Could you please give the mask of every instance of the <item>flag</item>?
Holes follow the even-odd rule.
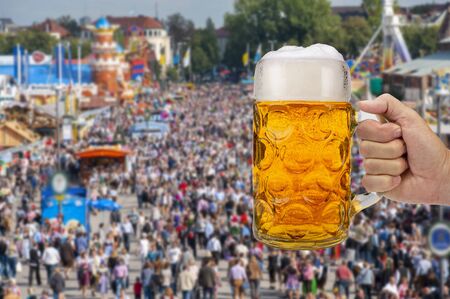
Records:
[[[178,65],[180,61],[180,57],[178,53],[176,53],[173,58],[173,65]]]
[[[72,55],[70,42],[68,42],[67,45],[68,58],[68,62],[65,67],[66,67],[69,80],[70,80],[70,84],[74,83],[73,82],[72,77]]]
[[[259,44],[257,49],[255,53],[254,60],[255,65],[261,58],[262,54],[262,49],[261,44]]]
[[[191,63],[191,51],[190,46],[186,51],[183,58],[183,67],[189,67]]]
[[[160,58],[159,61],[160,65],[164,66],[166,63],[166,59],[165,54],[160,54]]]
[[[180,62],[180,51],[178,48],[173,58],[173,65],[175,65],[175,66],[179,64]]]
[[[249,54],[247,50],[242,56],[242,62],[244,66],[247,66],[249,63]]]

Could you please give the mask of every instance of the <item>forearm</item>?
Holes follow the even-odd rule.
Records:
[[[441,181],[439,193],[439,204],[441,205],[445,205],[450,206],[450,150],[447,150],[446,154],[446,158],[443,164],[443,173],[441,178],[440,179]]]

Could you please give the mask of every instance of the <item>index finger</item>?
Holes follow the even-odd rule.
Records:
[[[377,121],[373,120],[366,120],[358,124],[356,131],[358,137],[363,140],[368,140],[376,142],[383,142],[381,143],[389,142],[402,136],[402,132],[400,126],[394,123],[381,123]]]

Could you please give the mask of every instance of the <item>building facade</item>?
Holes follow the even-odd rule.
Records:
[[[45,32],[49,34],[59,40],[66,37],[70,35],[70,34],[65,28],[58,24],[55,20],[47,19],[46,20],[40,23],[31,26],[32,29]]]
[[[135,17],[116,17],[108,16],[107,19],[110,23],[119,25],[125,36],[128,37],[138,28],[140,32],[148,43],[156,58],[164,68],[173,64],[172,55],[171,38],[160,21],[151,17],[140,15]]]

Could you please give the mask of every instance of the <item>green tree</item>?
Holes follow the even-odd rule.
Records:
[[[70,43],[71,52],[72,54],[72,58],[75,59],[78,57],[78,45],[81,45],[81,57],[85,57],[91,54],[92,53],[91,46],[91,42],[88,40],[83,40],[76,38],[70,38],[66,41]]]
[[[75,19],[74,19],[69,15],[65,15],[60,17],[56,20],[58,24],[59,24],[69,31],[71,36],[75,37],[79,37],[81,33],[81,27]]]
[[[359,17],[350,17],[342,22],[342,26],[345,33],[346,42],[345,43],[345,51],[346,56],[350,56],[357,57],[360,53],[363,48],[367,43],[372,35],[372,31],[366,19]]]
[[[0,53],[5,54],[13,54],[13,48],[18,44],[22,45],[26,49],[31,53],[36,50],[38,50],[48,54],[52,54],[53,48],[57,42],[55,38],[44,32],[33,30],[26,30],[18,32],[16,35],[7,35],[0,38]]]
[[[231,67],[242,67],[241,57],[245,51],[247,42],[250,46],[250,57],[251,59],[258,45],[262,43],[263,51],[269,49],[269,40],[276,40],[278,45],[286,43],[294,43],[299,45],[306,46],[316,43],[328,43],[342,51],[345,43],[343,32],[340,25],[340,18],[332,14],[329,1],[325,0],[280,0],[276,1],[270,0],[237,0],[235,3],[234,13],[225,15],[225,27],[231,34],[229,42],[225,53],[224,62]]]
[[[439,35],[439,27],[435,26],[431,27],[424,27],[417,25],[411,25],[402,27],[402,31],[404,38],[409,50],[412,57],[414,58],[422,56],[427,55],[436,51],[438,45]]]
[[[166,76],[168,80],[173,82],[177,82],[179,78],[178,71],[179,70],[175,67],[169,67],[166,72]]]
[[[211,19],[207,19],[206,29],[199,29],[195,31],[192,40],[191,45],[192,71],[197,74],[202,74],[212,70],[212,69],[219,61],[219,50],[217,40],[215,33],[215,27]]]
[[[171,15],[167,17],[165,24],[168,29],[168,33],[172,38],[175,45],[176,45],[180,42],[185,42],[191,39],[193,35],[195,30],[194,23],[190,20],[187,19],[180,14],[176,13]]]
[[[125,36],[123,30],[119,29],[115,31],[113,35],[114,40],[122,47],[126,46],[125,45]]]
[[[369,24],[372,29],[376,29],[381,23],[382,14],[383,6],[382,0],[363,0],[362,2],[362,6],[365,10],[368,16],[368,20]]]

